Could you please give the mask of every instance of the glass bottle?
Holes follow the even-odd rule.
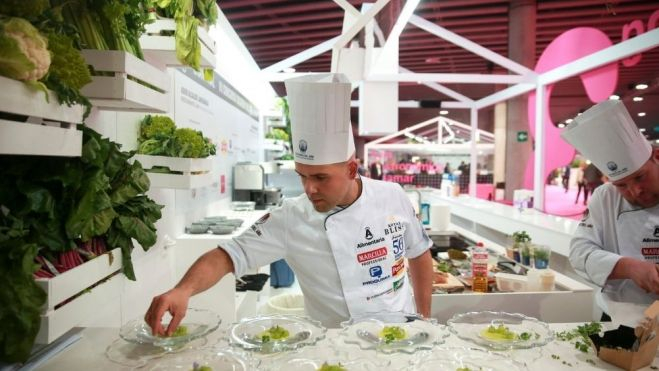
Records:
[[[488,292],[488,270],[487,266],[488,262],[488,252],[480,241],[472,250],[472,291],[485,293]]]

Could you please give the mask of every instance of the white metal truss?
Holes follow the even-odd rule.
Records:
[[[544,182],[542,178],[542,165],[544,161],[544,110],[542,97],[547,86],[557,82],[659,46],[659,29],[654,29],[549,71],[539,74],[513,61],[412,13],[417,4],[410,4],[397,20],[402,23],[408,17],[409,23],[501,66],[517,75],[454,74],[432,73],[415,73],[401,67],[396,74],[375,74],[365,77],[369,81],[407,81],[418,82],[456,100],[452,102],[442,102],[442,108],[453,108],[470,109],[471,127],[472,164],[475,159],[477,135],[483,135],[477,128],[478,110],[535,90],[537,95],[536,102],[536,112],[535,163],[534,182],[535,204],[537,209],[544,210]],[[390,0],[379,0],[362,14],[346,0],[334,0],[346,13],[357,19],[354,24],[338,36],[263,69],[263,78],[269,81],[281,81],[302,74],[296,73],[280,73],[283,69],[288,68],[332,49],[336,50],[342,48],[362,29],[370,22],[373,18]],[[438,82],[457,83],[472,83],[511,84],[508,88],[477,100],[472,99],[443,86]],[[385,40],[378,26],[374,24],[374,32],[380,44],[385,46],[394,39]],[[471,182],[470,195],[475,196],[475,176],[476,166],[471,168],[470,178]],[[336,69],[338,64],[334,57],[340,53],[333,53],[332,72]],[[397,31],[391,35],[397,37],[401,34]],[[375,141],[367,144],[372,146],[379,143]],[[379,139],[387,140],[391,135]],[[402,29],[397,21],[396,26]]]

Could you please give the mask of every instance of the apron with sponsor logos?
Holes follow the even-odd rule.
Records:
[[[370,312],[393,311],[415,313],[415,308],[406,272],[404,234],[410,222],[405,216],[394,212],[387,214],[387,208],[378,210],[386,213],[374,212],[374,207],[368,208],[367,204],[362,198],[349,207],[327,218],[325,224],[329,241],[338,269],[344,295],[351,316]]]
[[[620,255],[634,258],[654,263],[659,265],[659,205],[651,208],[633,211],[621,212],[618,217],[617,240]],[[606,299],[621,302],[650,303],[659,299],[659,295],[647,293],[631,280],[613,280],[604,287],[603,291]]]

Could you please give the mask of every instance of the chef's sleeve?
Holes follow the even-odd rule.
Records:
[[[218,247],[227,252],[233,262],[235,276],[239,277],[245,274],[249,270],[257,269],[285,257],[287,232],[286,231],[286,213],[283,207],[279,207],[266,214],[252,225],[242,234],[229,241],[221,243]]]
[[[413,259],[423,254],[432,246],[432,242],[425,231],[421,223],[416,216],[414,209],[409,199],[403,190],[399,186],[395,185],[398,189],[399,199],[401,208],[406,220],[406,230],[404,235],[405,247],[406,245],[405,256],[409,259]]]
[[[603,287],[617,262],[621,256],[605,248],[607,244],[615,243],[612,241],[605,241],[603,232],[605,228],[614,228],[615,219],[613,210],[606,210],[604,205],[602,193],[598,188],[593,195],[589,204],[586,217],[580,222],[571,241],[570,246],[569,259],[572,266],[578,274],[598,286]]]

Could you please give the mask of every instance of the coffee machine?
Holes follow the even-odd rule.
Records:
[[[233,193],[232,197],[233,201],[251,201],[255,202],[255,208],[261,210],[269,206],[278,206],[281,202],[281,188],[265,187],[265,174],[277,172],[278,168],[275,164],[268,163],[260,164],[245,162],[235,164],[233,175]]]

